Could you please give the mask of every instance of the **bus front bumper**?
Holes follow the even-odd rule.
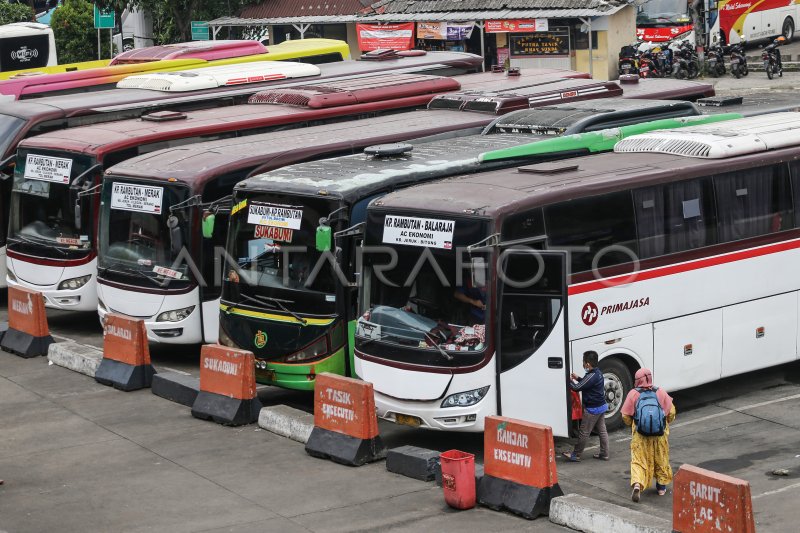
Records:
[[[473,406],[441,408],[442,399],[431,401],[415,401],[403,400],[391,397],[375,391],[375,400],[378,417],[397,424],[428,429],[459,432],[483,432],[485,417],[495,414],[493,396],[487,396]]]
[[[293,390],[314,391],[316,375],[325,372],[341,375],[345,375],[345,350],[342,348],[332,354],[322,359],[307,363],[301,363],[291,364],[287,363],[267,362],[266,369],[259,368],[257,359],[256,374],[256,381],[259,383]]]

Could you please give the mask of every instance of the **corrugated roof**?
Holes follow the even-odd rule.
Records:
[[[209,26],[235,26],[285,24],[321,24],[363,22],[399,22],[414,21],[425,22],[474,20],[476,21],[531,18],[564,18],[610,16],[623,8],[627,5],[623,4],[605,7],[601,9],[593,8],[558,9],[509,9],[494,11],[460,11],[440,12],[392,13],[361,15],[316,16],[299,16],[253,19],[241,17],[222,17],[209,22]]]
[[[370,5],[370,0],[327,0],[323,2],[316,0],[267,0],[260,3],[244,7],[239,18],[248,19],[271,19],[283,17],[291,17],[352,15]]]
[[[384,14],[397,13],[409,14],[416,13],[436,13],[458,11],[494,11],[517,10],[542,10],[581,9],[602,12],[609,11],[611,8],[626,4],[624,0],[380,0],[370,5],[372,12]]]

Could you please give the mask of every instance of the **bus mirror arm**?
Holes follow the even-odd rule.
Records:
[[[4,181],[12,177],[13,172],[7,172],[15,166],[16,154],[14,154],[1,161],[0,162],[0,180]]]
[[[177,216],[171,214],[167,219],[167,226],[169,230],[170,244],[170,248],[173,256],[177,256],[180,253],[183,246],[182,237],[182,233],[180,227],[180,222]]]

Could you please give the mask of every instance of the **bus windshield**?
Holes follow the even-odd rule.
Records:
[[[336,278],[331,261],[316,250],[316,232],[320,219],[339,209],[339,202],[326,199],[270,193],[250,195],[243,200],[239,195],[234,201],[234,209],[231,219],[227,251],[238,266],[238,273],[233,269],[224,276],[226,280],[224,298],[234,304],[254,305],[253,298],[266,297],[262,305],[275,308],[281,313],[281,306],[295,313],[314,315],[329,315],[335,313]],[[280,300],[281,305],[271,304],[269,298]]]
[[[92,249],[92,222],[90,196],[81,203],[85,207],[80,214],[80,221],[76,220],[74,205],[78,198],[77,191],[70,189],[70,181],[82,174],[94,164],[94,158],[64,153],[31,153],[21,149],[18,154],[13,183],[8,244],[11,250],[34,255],[61,259],[84,255]]]
[[[182,288],[191,282],[190,256],[182,251],[190,249],[191,210],[177,205],[188,198],[188,188],[174,183],[168,186],[107,180],[103,183],[100,224],[105,230],[101,232],[98,254],[98,270],[106,279],[149,288]]]
[[[639,6],[637,16],[637,25],[666,25],[690,22],[688,6],[687,0],[650,0]]]
[[[16,139],[16,136],[25,123],[23,119],[9,115],[0,114],[0,158],[5,154],[10,147],[12,142]]]
[[[481,253],[467,253],[465,247],[483,239],[486,222],[477,220],[460,220],[388,215],[378,224],[370,224],[375,215],[369,215],[368,232],[384,231],[382,235],[366,235],[367,242],[381,245],[364,253],[364,277],[361,295],[361,312],[356,329],[356,348],[369,345],[369,354],[404,363],[452,367],[474,365],[482,360],[488,343],[487,332],[488,302],[486,286],[471,274],[474,264],[488,265],[488,256]]]

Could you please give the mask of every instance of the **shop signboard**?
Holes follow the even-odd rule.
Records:
[[[407,50],[413,48],[414,28],[414,22],[407,23],[387,24],[356,24],[357,29],[359,49],[364,52],[382,49]]]
[[[544,18],[536,19],[521,19],[499,20],[486,20],[485,33],[521,33],[544,32],[549,31],[549,26],[548,19]]]
[[[568,28],[555,28],[551,31],[514,35],[509,36],[510,57],[564,56],[568,56],[570,52],[570,45],[569,32]]]
[[[416,34],[418,39],[444,40],[456,41],[465,40],[470,38],[474,27],[474,22],[471,21],[467,22],[418,22]]]

